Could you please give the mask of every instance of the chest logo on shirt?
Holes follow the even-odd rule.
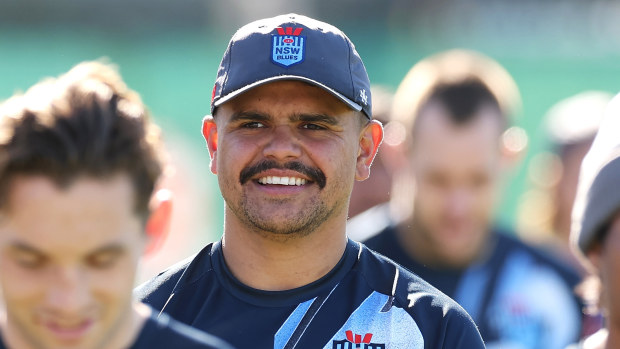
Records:
[[[333,349],[385,349],[385,344],[370,343],[373,335],[372,333],[367,333],[362,336],[361,334],[354,334],[350,329],[344,333],[346,333],[346,339],[342,340],[333,340]]]
[[[272,36],[271,55],[271,61],[284,67],[288,67],[292,65],[300,63],[304,60],[305,54],[305,47],[306,37],[300,35],[303,29],[303,28],[284,27],[286,28],[277,27],[277,34]]]

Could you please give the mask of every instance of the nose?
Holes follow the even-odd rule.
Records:
[[[472,195],[467,190],[460,188],[456,188],[451,191],[447,203],[447,209],[448,217],[455,219],[462,219],[466,217],[469,213],[470,208],[473,203],[472,199]]]
[[[285,125],[279,125],[274,127],[268,142],[265,146],[263,152],[265,157],[270,157],[279,160],[283,160],[293,158],[297,158],[301,156],[301,147],[297,136],[291,126]]]
[[[76,267],[64,267],[58,269],[53,278],[49,282],[47,292],[47,305],[54,311],[60,314],[74,314],[79,312],[88,306],[90,299],[89,287],[87,279],[83,271]]]

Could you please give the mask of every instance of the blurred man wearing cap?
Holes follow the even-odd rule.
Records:
[[[598,282],[593,291],[606,320],[605,328],[582,341],[575,348],[597,349],[620,347],[620,278],[620,197],[620,191],[617,186],[620,179],[620,143],[618,135],[620,131],[620,95],[617,95],[609,104],[593,144],[582,162],[576,199],[574,204],[571,229],[571,241],[577,252],[582,257],[585,264],[594,274]]]
[[[196,256],[167,270],[137,290],[144,301],[182,321],[220,336],[240,348],[482,348],[483,344],[475,326],[467,314],[458,305],[416,276],[346,237],[346,222],[349,199],[354,181],[368,178],[371,163],[382,138],[382,126],[371,118],[370,84],[363,64],[351,41],[336,27],[303,16],[290,14],[253,22],[243,27],[233,36],[219,68],[213,93],[212,112],[203,122],[203,131],[211,157],[211,169],[217,176],[225,204],[225,223],[222,241],[207,246]]]
[[[368,247],[394,260],[423,278],[461,304],[477,324],[488,348],[561,348],[577,338],[580,330],[580,307],[570,288],[578,283],[579,277],[537,251],[511,237],[512,233],[496,227],[493,223],[493,216],[504,173],[524,147],[525,137],[520,130],[510,127],[510,119],[520,102],[517,86],[508,73],[497,62],[476,52],[461,50],[450,50],[431,56],[414,65],[398,88],[394,98],[393,120],[401,122],[405,129],[405,138],[400,147],[392,199],[393,220],[383,226],[376,226],[376,220],[360,224],[375,231],[375,235],[365,241]]]
[[[164,316],[160,317],[149,307],[136,301],[132,294],[139,257],[166,230],[171,208],[169,195],[155,187],[163,171],[162,147],[157,126],[153,124],[138,95],[127,87],[113,68],[98,62],[83,62],[59,78],[44,80],[24,93],[12,97],[0,106],[0,282],[3,307],[0,313],[0,348],[26,349],[65,348],[137,349],[172,348],[230,348],[225,342]]]

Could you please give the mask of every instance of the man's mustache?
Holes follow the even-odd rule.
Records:
[[[289,162],[284,164],[280,164],[273,160],[265,160],[249,167],[243,169],[240,174],[240,183],[245,184],[250,178],[259,173],[271,169],[286,169],[295,171],[304,174],[312,181],[316,182],[321,190],[326,186],[326,178],[323,172],[319,169],[309,167],[299,162]]]

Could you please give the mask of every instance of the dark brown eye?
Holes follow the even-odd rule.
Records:
[[[242,127],[247,128],[261,128],[265,127],[263,123],[259,122],[248,122],[242,125],[244,126]]]
[[[312,130],[321,130],[325,129],[324,127],[316,124],[309,123],[307,124],[302,125],[302,128]]]
[[[88,266],[98,269],[104,269],[113,267],[119,259],[119,253],[115,252],[100,252],[102,253],[97,253],[88,257],[86,260]]]
[[[39,269],[45,266],[47,262],[47,260],[44,256],[33,253],[24,252],[17,254],[15,259],[17,264],[24,268],[31,269]]]

